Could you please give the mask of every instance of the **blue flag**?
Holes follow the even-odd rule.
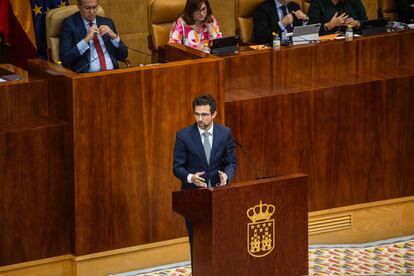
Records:
[[[46,38],[45,19],[47,12],[52,9],[69,5],[69,0],[30,0],[31,2],[32,12],[37,46],[37,50],[39,57],[47,59],[47,45]]]

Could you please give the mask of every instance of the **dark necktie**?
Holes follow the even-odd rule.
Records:
[[[281,7],[283,15],[283,17],[287,16],[288,12],[287,7],[288,6],[285,5],[281,6]],[[293,27],[292,24],[289,24],[286,26],[285,27],[288,33],[291,33],[293,31]]]
[[[97,34],[94,34],[93,39],[93,43],[94,43],[97,54],[99,61],[102,72],[103,71],[107,69],[106,64],[104,53],[99,41]],[[89,26],[91,27],[93,26],[93,22],[89,22]]]

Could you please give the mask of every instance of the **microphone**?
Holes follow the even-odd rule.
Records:
[[[128,50],[132,50],[133,51],[147,56],[152,57],[152,55],[147,53],[134,48],[130,47],[126,45],[125,46]],[[170,62],[166,59],[159,57],[158,58],[159,60],[163,62],[167,63]],[[139,66],[146,66],[142,64],[142,65]]]
[[[249,164],[254,170],[256,173],[256,180],[258,180],[262,179],[262,176],[259,170],[255,164],[255,163],[251,157],[249,153],[242,144],[237,141],[237,140],[233,138],[233,140],[237,146],[241,149],[247,160]]]
[[[103,56],[105,56],[105,55],[107,52],[106,47],[105,50],[102,54],[102,55],[97,54],[97,56],[91,60],[86,64],[79,69],[75,71],[75,73],[79,73],[84,69],[89,66],[90,66],[91,62],[92,63]]]

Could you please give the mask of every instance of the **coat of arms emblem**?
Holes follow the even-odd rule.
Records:
[[[269,254],[273,249],[275,245],[275,220],[271,218],[275,211],[275,206],[271,204],[263,204],[260,200],[260,204],[250,208],[247,211],[247,215],[251,222],[247,224],[247,247],[249,254],[255,257],[263,257]]]

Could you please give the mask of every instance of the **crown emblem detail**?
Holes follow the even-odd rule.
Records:
[[[275,211],[275,206],[271,204],[262,204],[262,201],[260,201],[260,204],[250,208],[247,211],[247,215],[249,218],[253,223],[262,221],[266,221],[269,220],[274,213]]]

